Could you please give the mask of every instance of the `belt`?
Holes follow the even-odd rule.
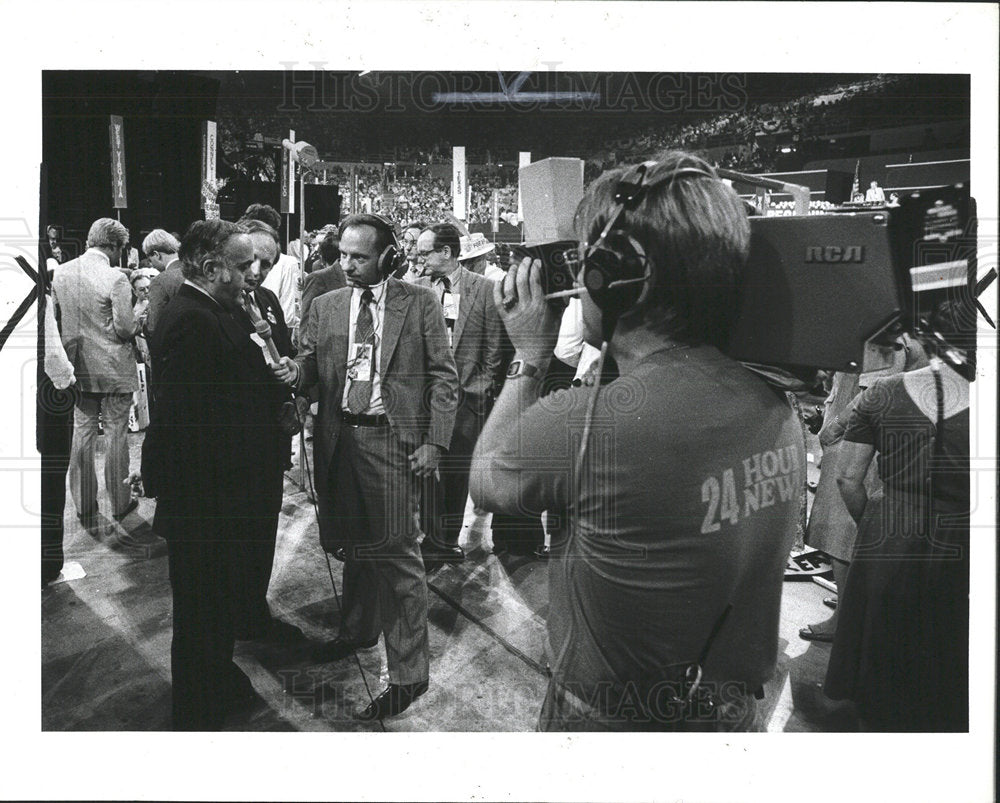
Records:
[[[350,426],[359,427],[378,427],[387,426],[389,423],[387,415],[383,414],[377,415],[353,414],[345,410],[341,410],[341,415],[343,422]]]

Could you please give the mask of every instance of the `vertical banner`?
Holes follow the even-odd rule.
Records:
[[[453,180],[452,184],[453,198],[453,215],[463,222],[466,218],[466,190],[467,182],[465,156],[465,146],[454,146],[453,151]]]
[[[294,165],[291,151],[282,148],[281,177],[280,212],[284,214],[294,214],[295,210],[294,176]],[[291,142],[295,142],[295,131],[290,129],[288,138]]]
[[[517,201],[517,212],[519,220],[524,220],[522,201],[520,187],[520,169],[531,163],[531,152],[519,152],[518,168],[518,187],[516,195]]]
[[[109,132],[110,144],[113,208],[118,209],[127,208],[127,194],[123,126],[122,116],[110,115]]]
[[[217,130],[216,121],[202,121],[201,195],[201,208],[206,211],[206,219],[218,218],[217,188],[216,184]]]
[[[494,190],[492,200],[492,226],[491,226],[493,234],[497,234],[499,230],[499,190]]]

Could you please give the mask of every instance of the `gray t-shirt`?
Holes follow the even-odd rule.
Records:
[[[734,605],[705,662],[705,680],[742,682],[749,694],[769,679],[776,663],[780,598],[784,567],[795,533],[806,468],[801,426],[784,396],[713,347],[665,349],[650,356],[633,371],[600,389],[579,502],[568,511],[568,539],[555,535],[550,571],[549,658],[556,680],[587,696],[669,674],[666,668],[696,660],[726,604]],[[578,450],[590,388],[574,388],[543,397],[526,412],[495,467],[519,473],[522,511],[566,511],[573,487],[571,472]]]

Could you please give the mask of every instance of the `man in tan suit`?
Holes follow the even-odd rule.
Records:
[[[368,214],[347,217],[340,231],[341,264],[350,286],[318,296],[311,307],[301,352],[294,363],[285,357],[274,369],[276,376],[303,393],[319,388],[319,408],[314,431],[314,457],[323,547],[331,553],[344,546],[345,555],[342,617],[339,636],[316,653],[321,661],[339,660],[376,644],[380,632],[384,634],[390,685],[357,717],[368,721],[398,714],[428,689],[429,663],[426,580],[414,518],[420,482],[436,470],[442,453],[450,446],[455,419],[458,380],[439,303],[431,291],[390,278],[400,258],[390,222]]]
[[[470,465],[473,449],[502,381],[501,376],[503,325],[492,299],[493,282],[462,267],[459,263],[461,234],[450,222],[430,226],[419,235],[415,253],[426,275],[414,281],[419,285],[430,287],[441,305],[459,378],[460,392],[455,428],[450,449],[441,466],[439,479],[425,482],[422,503],[423,526],[428,537],[422,545],[425,564],[429,570],[442,562],[459,562],[464,559],[463,549],[458,546],[468,495]]]
[[[119,260],[129,238],[128,230],[117,220],[102,218],[94,222],[89,230],[86,253],[60,267],[53,280],[53,297],[61,317],[63,346],[73,366],[81,394],[76,403],[73,440],[69,471],[71,492],[80,519],[87,527],[97,524],[97,480],[94,467],[99,415],[103,423],[106,438],[105,479],[112,515],[121,520],[137,506],[125,481],[129,474],[127,427],[133,392],[139,389],[133,339],[143,322],[134,315],[131,286],[126,274],[111,265]]]

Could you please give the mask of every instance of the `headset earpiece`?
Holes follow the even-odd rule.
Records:
[[[652,180],[647,179],[648,171],[656,166],[656,162],[644,162],[625,174],[616,186],[614,196],[615,206],[597,241],[585,251],[583,263],[585,285],[591,298],[612,325],[619,316],[643,301],[649,293],[651,273],[648,259],[640,243],[624,229],[617,228],[626,210],[635,210],[651,188],[689,175],[717,179],[717,174],[695,166],[678,168]]]
[[[637,304],[647,294],[649,271],[648,261],[640,244],[622,230],[612,230],[604,239],[603,243],[590,250],[584,262],[583,281],[591,298],[600,309],[620,313],[626,311]]]
[[[379,271],[383,278],[390,276],[399,268],[401,259],[403,255],[397,245],[393,242],[386,246],[379,257],[378,264]]]
[[[381,215],[370,213],[363,213],[349,216],[342,221],[339,228],[339,236],[342,237],[345,229],[353,225],[367,225],[388,234],[390,241],[380,254],[377,263],[378,270],[383,279],[397,272],[406,256],[400,248],[392,222]]]

